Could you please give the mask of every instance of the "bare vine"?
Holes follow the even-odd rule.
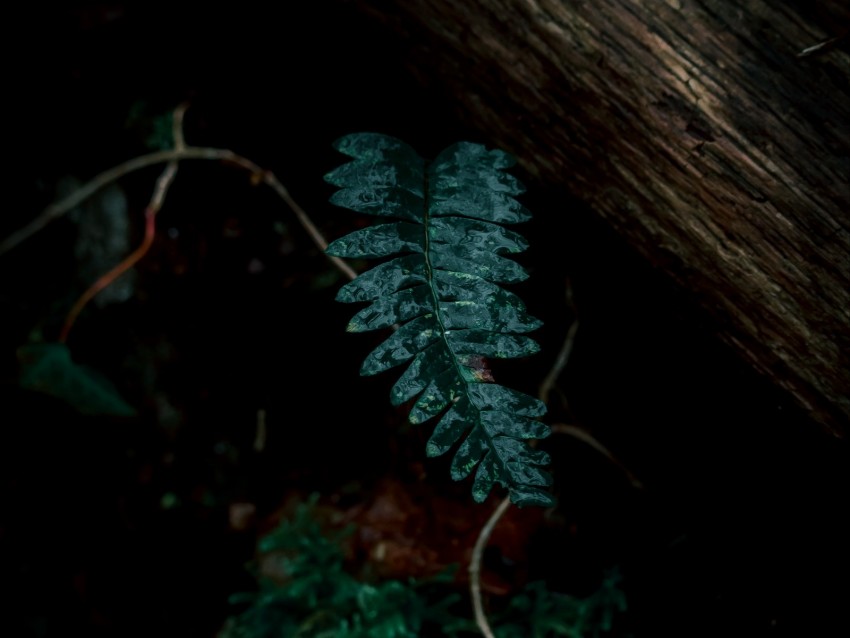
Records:
[[[486,638],[496,638],[485,613],[481,590],[480,579],[483,554],[494,529],[511,505],[510,497],[505,497],[498,505],[480,531],[473,549],[468,570],[470,578],[470,594],[472,599],[475,620],[481,634]],[[579,324],[578,317],[570,323],[561,347],[550,369],[539,386],[538,398],[547,404],[559,377],[568,364],[572,353]],[[642,488],[641,482],[601,443],[582,426],[559,423],[552,426],[552,433],[568,435],[581,441],[604,456],[623,471],[635,488]],[[568,283],[566,290],[567,302],[576,317],[577,313],[572,297],[572,289]]]
[[[329,244],[302,207],[292,198],[288,190],[272,172],[264,169],[249,159],[228,149],[189,146],[175,144],[175,149],[158,151],[137,157],[104,171],[66,197],[49,205],[27,225],[10,235],[0,243],[0,256],[9,251],[73,209],[95,193],[109,184],[131,173],[153,165],[186,160],[198,160],[219,161],[239,167],[249,172],[256,183],[264,183],[275,191],[295,215],[316,246],[324,252]],[[349,279],[356,279],[356,272],[341,259],[328,256],[334,266]],[[175,137],[175,141],[182,140],[182,131],[179,138]]]

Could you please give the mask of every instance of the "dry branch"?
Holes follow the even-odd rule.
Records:
[[[264,170],[252,161],[227,149],[199,147],[181,147],[156,152],[134,158],[101,173],[68,196],[49,205],[28,224],[0,242],[0,257],[40,231],[50,223],[66,214],[99,190],[126,175],[150,166],[184,160],[208,160],[225,162],[241,168],[252,174],[256,180],[270,186],[287,205],[310,236],[315,245],[323,252],[327,247],[327,241],[306,213],[291,196],[286,188],[271,171]],[[328,256],[329,260],[349,279],[356,279],[356,272],[339,258]]]

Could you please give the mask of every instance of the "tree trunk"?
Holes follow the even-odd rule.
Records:
[[[362,8],[407,38],[418,71],[447,84],[468,114],[494,142],[517,155],[526,170],[580,198],[644,256],[690,290],[713,317],[723,338],[756,368],[791,393],[812,417],[840,437],[850,424],[850,63],[846,48],[850,11],[841,2],[690,0],[599,0],[592,2],[557,0],[387,0],[362,4]],[[835,37],[817,50],[803,51]]]

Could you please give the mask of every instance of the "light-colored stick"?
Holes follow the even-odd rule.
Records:
[[[101,173],[66,197],[49,205],[34,219],[27,225],[13,233],[0,243],[0,255],[4,254],[41,230],[51,222],[63,216],[82,202],[107,185],[128,174],[150,166],[174,161],[193,160],[221,161],[235,165],[251,173],[254,178],[264,183],[273,189],[287,205],[307,232],[316,246],[323,252],[329,244],[306,213],[291,196],[285,187],[272,172],[263,169],[252,161],[227,149],[185,146],[174,149],[158,151],[131,159]],[[352,281],[357,276],[356,272],[342,260],[336,257],[328,256],[332,263],[347,277]]]

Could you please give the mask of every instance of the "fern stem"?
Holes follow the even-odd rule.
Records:
[[[480,574],[483,554],[493,530],[510,506],[510,497],[508,496],[499,504],[481,530],[474,546],[469,567],[470,583],[470,592],[473,604],[475,620],[484,638],[495,638],[484,611],[481,593]],[[571,356],[579,321],[574,320],[569,327],[560,351],[548,373],[539,387],[538,398],[546,404],[548,401],[549,395],[558,378],[567,365]],[[559,424],[563,429],[557,430],[553,427],[553,431],[558,431],[571,434],[580,438],[599,451],[613,459],[612,455],[588,433],[582,430],[578,432],[569,430],[570,426]],[[572,306],[571,286],[567,286],[567,298]],[[573,430],[581,430],[574,425]]]
[[[497,523],[511,505],[510,496],[503,499],[483,527],[473,548],[469,567],[470,585],[470,592],[473,604],[475,620],[484,638],[495,638],[484,611],[481,593],[480,574],[483,554],[492,533]]]

